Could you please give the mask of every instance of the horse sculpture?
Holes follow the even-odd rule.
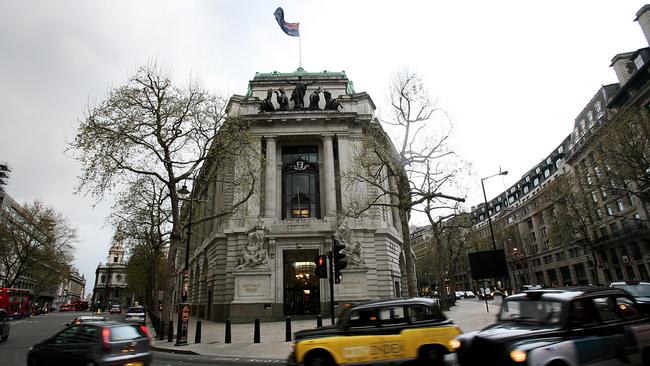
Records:
[[[332,99],[331,94],[332,93],[327,90],[326,89],[323,93],[325,98],[325,110],[339,110],[339,107],[343,107],[337,99]]]
[[[259,107],[259,111],[262,112],[271,112],[275,111],[275,109],[272,102],[272,96],[273,92],[272,89],[268,89],[267,96],[266,98],[262,100]]]
[[[320,110],[319,105],[320,98],[319,95],[321,91],[321,87],[319,87],[313,91],[309,98],[309,105],[308,109],[311,110]]]
[[[289,110],[289,100],[283,88],[279,88],[279,91],[273,91],[276,95],[276,100],[279,106],[278,110],[281,111],[285,111]]]

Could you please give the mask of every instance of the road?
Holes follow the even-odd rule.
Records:
[[[7,341],[0,343],[0,352],[3,365],[26,365],[26,357],[29,347],[50,337],[64,329],[65,324],[78,316],[91,314],[87,312],[56,312],[48,314],[35,316],[26,319],[11,321],[11,332]],[[251,362],[249,358],[206,356],[175,354],[155,352],[153,365],[159,366],[166,365],[253,365],[258,366],[262,364],[273,365],[283,365],[285,361],[271,360],[260,360]],[[115,314],[108,317],[112,320],[123,320],[124,314],[120,315]]]

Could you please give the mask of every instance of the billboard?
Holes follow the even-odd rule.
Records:
[[[499,278],[504,277],[508,277],[508,268],[506,263],[505,254],[503,249],[497,249],[499,250],[494,250],[470,253],[468,254],[469,258],[472,275],[473,279]]]

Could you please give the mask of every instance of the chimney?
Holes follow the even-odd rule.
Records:
[[[618,54],[612,58],[610,67],[613,67],[619,81],[619,84],[622,86],[629,80],[634,71],[634,67],[632,62],[629,58],[632,56],[633,52],[624,53]]]
[[[636,14],[635,22],[637,20],[642,30],[649,45],[650,45],[650,4],[645,4]]]

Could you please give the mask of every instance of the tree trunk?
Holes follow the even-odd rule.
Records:
[[[402,232],[403,245],[403,249],[405,256],[405,271],[407,276],[408,294],[409,297],[413,297],[417,295],[417,285],[415,265],[415,257],[411,245],[410,230],[406,210],[400,208],[400,220]]]

